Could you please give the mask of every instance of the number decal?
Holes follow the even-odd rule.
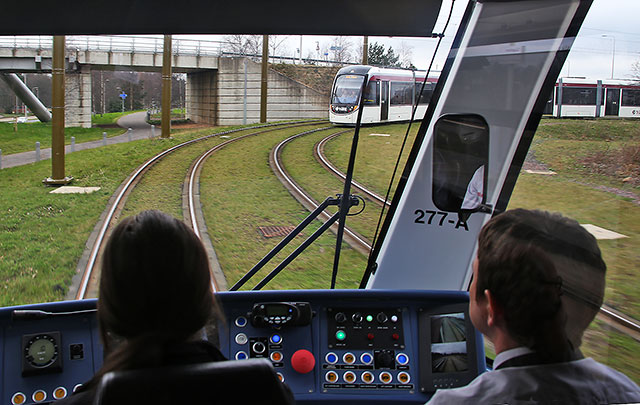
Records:
[[[413,212],[416,216],[414,222],[418,224],[435,225],[441,226],[454,225],[455,229],[459,229],[461,228],[469,232],[469,229],[466,221],[462,219],[458,218],[457,221],[451,219],[447,220],[449,213],[445,212],[436,211],[430,210],[424,210],[418,209]],[[436,221],[432,221],[436,215],[440,216],[440,219]],[[425,216],[428,215],[428,218],[425,223]]]

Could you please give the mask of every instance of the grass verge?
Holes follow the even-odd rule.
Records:
[[[18,131],[14,133],[14,124],[4,123],[0,123],[0,147],[3,155],[7,155],[17,153],[35,150],[35,143],[40,142],[40,149],[51,148],[52,128],[51,123],[29,123],[17,124]],[[125,128],[81,128],[71,127],[65,129],[65,144],[71,144],[71,138],[75,136],[75,142],[78,143],[102,139],[102,133],[106,132],[108,137],[119,135],[125,132]]]

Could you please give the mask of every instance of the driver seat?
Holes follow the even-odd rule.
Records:
[[[106,405],[151,404],[155,405],[184,404],[196,405],[213,404],[286,404],[293,403],[293,396],[288,388],[279,379],[270,361],[266,359],[248,359],[202,363],[149,369],[118,371],[108,373],[103,376],[97,388],[93,405]]]

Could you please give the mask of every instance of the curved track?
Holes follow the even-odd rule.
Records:
[[[291,194],[306,208],[310,211],[314,210],[320,205],[294,181],[284,168],[284,166],[281,161],[281,154],[285,145],[296,138],[318,131],[330,129],[331,127],[304,132],[290,137],[282,141],[271,150],[270,157],[270,164],[273,171]],[[347,227],[344,228],[344,241],[361,253],[368,255],[371,249],[371,243],[362,236],[353,231]],[[325,222],[332,216],[327,211],[323,211],[319,216]],[[331,228],[335,233],[337,226],[335,223]],[[338,135],[349,131],[343,131],[333,135]]]
[[[617,330],[634,338],[635,340],[640,341],[640,322],[621,313],[604,304],[600,309],[598,318]],[[344,133],[344,131],[327,136],[317,143],[314,149],[314,154],[316,158],[326,169],[344,182],[345,175],[332,164],[324,155],[324,148],[327,142]],[[370,199],[380,205],[385,204],[389,207],[390,203],[376,193],[353,181],[353,186]]]
[[[198,142],[204,141],[213,137],[262,128],[272,128],[261,131],[253,132],[233,139],[218,145],[207,152],[207,156],[230,142],[250,136],[277,129],[313,125],[323,121],[307,121],[300,123],[290,124],[270,124],[221,132],[188,141],[172,147],[156,155],[148,160],[139,167],[121,184],[112,197],[97,226],[97,230],[88,243],[91,247],[86,258],[86,265],[83,266],[81,278],[74,299],[86,299],[91,283],[98,283],[94,276],[94,270],[98,257],[107,238],[107,234],[124,207],[128,196],[152,165],[158,162],[175,151]],[[201,164],[195,164],[204,161],[206,157],[201,156],[192,166],[191,172],[196,173]],[[187,221],[194,226],[194,231],[201,237],[200,228],[197,221]],[[189,218],[197,218],[190,209]],[[195,179],[196,175],[187,174],[188,178]],[[190,202],[189,206],[195,208],[195,203]],[[195,189],[192,183],[187,189]],[[217,286],[213,284],[214,290],[217,290]]]

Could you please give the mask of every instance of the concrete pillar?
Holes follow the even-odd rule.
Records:
[[[66,72],[65,77],[65,127],[76,127],[91,128],[91,123],[92,101],[91,92],[92,88],[91,71],[90,67],[86,66],[82,66],[80,70]]]
[[[219,110],[218,99],[218,76],[216,71],[203,71],[201,72],[190,73],[187,75],[186,92],[186,117],[194,122],[212,125],[218,125],[218,114]]]

